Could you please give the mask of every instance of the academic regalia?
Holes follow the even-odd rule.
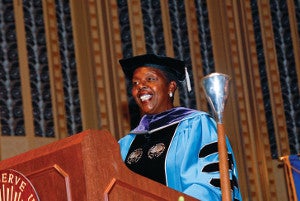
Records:
[[[218,151],[217,142],[218,138],[215,120],[207,113],[182,107],[177,107],[156,115],[144,115],[141,120],[139,125],[127,135],[119,140],[122,158],[128,167],[139,174],[143,175],[176,190],[187,194],[201,200],[221,200],[221,196]],[[234,200],[242,200],[238,185],[238,175],[232,149],[227,138],[227,145],[230,163],[229,169],[233,192],[232,196]],[[162,135],[166,133],[166,137],[161,138],[157,137],[152,138],[149,145],[147,139],[154,135]],[[152,159],[153,163],[159,171],[152,171],[149,167]],[[140,167],[131,167],[143,160]]]

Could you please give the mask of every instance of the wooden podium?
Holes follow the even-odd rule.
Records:
[[[50,144],[38,148],[0,162],[0,170],[13,169],[23,174],[31,182],[37,193],[41,201],[98,201],[102,200],[109,201],[114,201],[118,200],[127,201],[138,201],[147,200],[145,201],[169,200],[176,201],[184,199],[186,201],[195,199],[151,180],[136,174],[129,170],[122,161],[118,144],[111,134],[107,131],[88,130],[83,132]]]

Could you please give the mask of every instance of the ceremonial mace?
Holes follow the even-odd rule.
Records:
[[[219,159],[220,178],[222,197],[222,201],[232,201],[231,194],[231,188],[229,176],[229,171],[228,154],[227,150],[225,132],[224,125],[222,121],[223,113],[226,102],[228,96],[229,88],[229,82],[230,78],[228,75],[220,73],[212,73],[202,78],[202,84],[207,99],[212,109],[215,114],[215,118],[217,122],[218,145]]]

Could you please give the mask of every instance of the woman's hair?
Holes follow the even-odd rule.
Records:
[[[160,70],[165,77],[168,83],[172,82],[170,81],[175,81],[177,85],[177,88],[181,88],[181,82],[176,78],[178,77],[174,76],[175,75],[171,73],[166,71]]]

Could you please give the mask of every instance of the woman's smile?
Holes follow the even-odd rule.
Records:
[[[150,100],[152,97],[152,95],[148,94],[144,94],[140,96],[140,100],[143,102]]]

